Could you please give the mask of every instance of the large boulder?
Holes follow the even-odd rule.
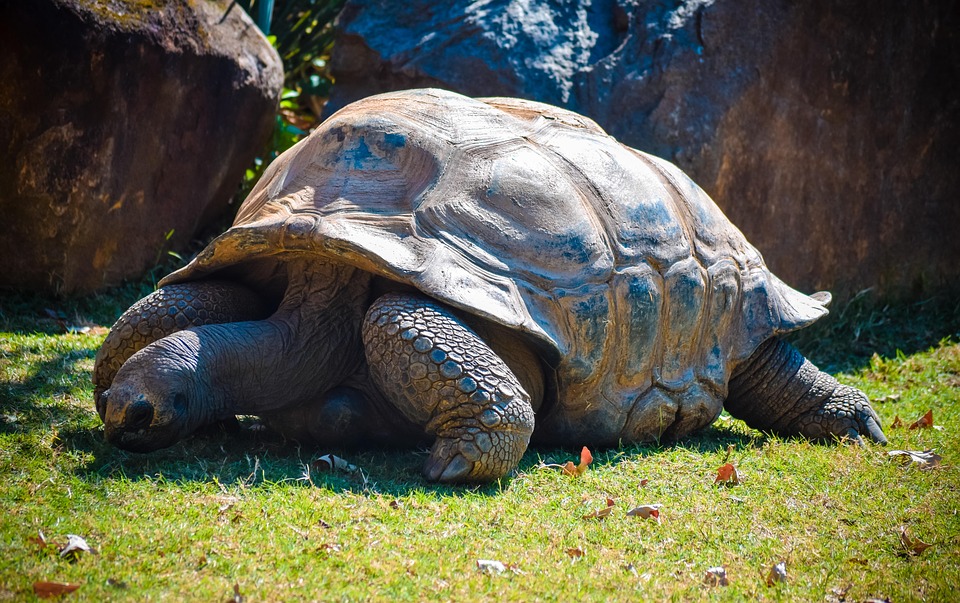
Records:
[[[0,238],[0,287],[82,293],[144,273],[168,248],[181,248],[205,224],[225,210],[250,163],[271,132],[283,78],[281,60],[247,15],[227,0],[156,0],[151,2],[80,0],[0,1],[0,162],[0,211],[4,224]]]
[[[960,168],[960,2],[924,0],[906,3],[748,0],[744,2],[603,0],[558,3],[546,0],[438,3],[422,0],[394,3],[371,0],[349,0],[338,21],[339,32],[332,63],[336,80],[327,113],[364,95],[399,88],[440,85],[472,96],[507,95],[546,101],[589,115],[623,142],[674,161],[704,187],[763,253],[773,271],[805,290],[831,289],[843,297],[871,287],[884,295],[917,296],[960,283]]]

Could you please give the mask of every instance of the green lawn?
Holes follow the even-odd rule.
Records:
[[[528,452],[515,476],[483,488],[452,488],[427,485],[418,475],[426,451],[344,451],[298,448],[242,422],[239,429],[218,428],[150,456],[126,453],[106,446],[93,405],[89,376],[98,346],[116,315],[150,287],[144,283],[89,298],[62,301],[6,295],[0,303],[0,600],[31,600],[37,581],[80,585],[66,600],[290,600],[727,600],[764,599],[790,601],[957,600],[960,565],[960,308],[948,298],[886,309],[863,298],[836,310],[834,316],[795,340],[814,361],[883,402],[875,403],[891,442],[889,446],[818,445],[766,436],[725,417],[702,433],[673,445],[594,450],[595,460],[584,474],[574,478],[544,464],[577,460],[580,446]],[[944,458],[940,466],[926,471],[889,458],[887,451],[931,449]],[[360,467],[356,472],[324,471],[313,461],[331,451]],[[728,460],[737,466],[741,484],[714,486],[717,469]],[[69,534],[81,536],[96,552],[60,556]],[[931,408],[936,428],[889,428],[896,415],[908,425]],[[626,515],[636,505],[660,503],[660,521]],[[933,546],[914,555],[900,542],[902,529]],[[786,562],[787,581],[767,587],[765,581],[772,565]],[[707,569],[723,566],[728,585],[705,585]]]

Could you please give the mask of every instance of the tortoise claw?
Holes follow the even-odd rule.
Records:
[[[462,454],[457,454],[451,459],[439,458],[431,454],[425,465],[423,473],[427,480],[444,483],[459,483],[472,481],[471,476],[475,464],[468,461]]]

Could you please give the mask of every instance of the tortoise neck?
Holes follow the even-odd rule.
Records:
[[[227,414],[260,414],[313,401],[356,371],[363,358],[360,328],[369,288],[369,275],[351,267],[341,265],[311,266],[290,266],[291,279],[283,300],[275,313],[265,320],[211,326],[210,335],[222,330],[230,336],[230,345],[211,347],[212,370],[208,381],[214,407],[223,408]]]

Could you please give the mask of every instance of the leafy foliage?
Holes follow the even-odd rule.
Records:
[[[263,154],[246,173],[242,193],[247,194],[270,162],[306,135],[318,122],[333,82],[329,69],[329,61],[334,39],[333,22],[346,0],[237,0],[238,4],[254,17],[282,58],[285,72],[285,82],[273,134]]]

